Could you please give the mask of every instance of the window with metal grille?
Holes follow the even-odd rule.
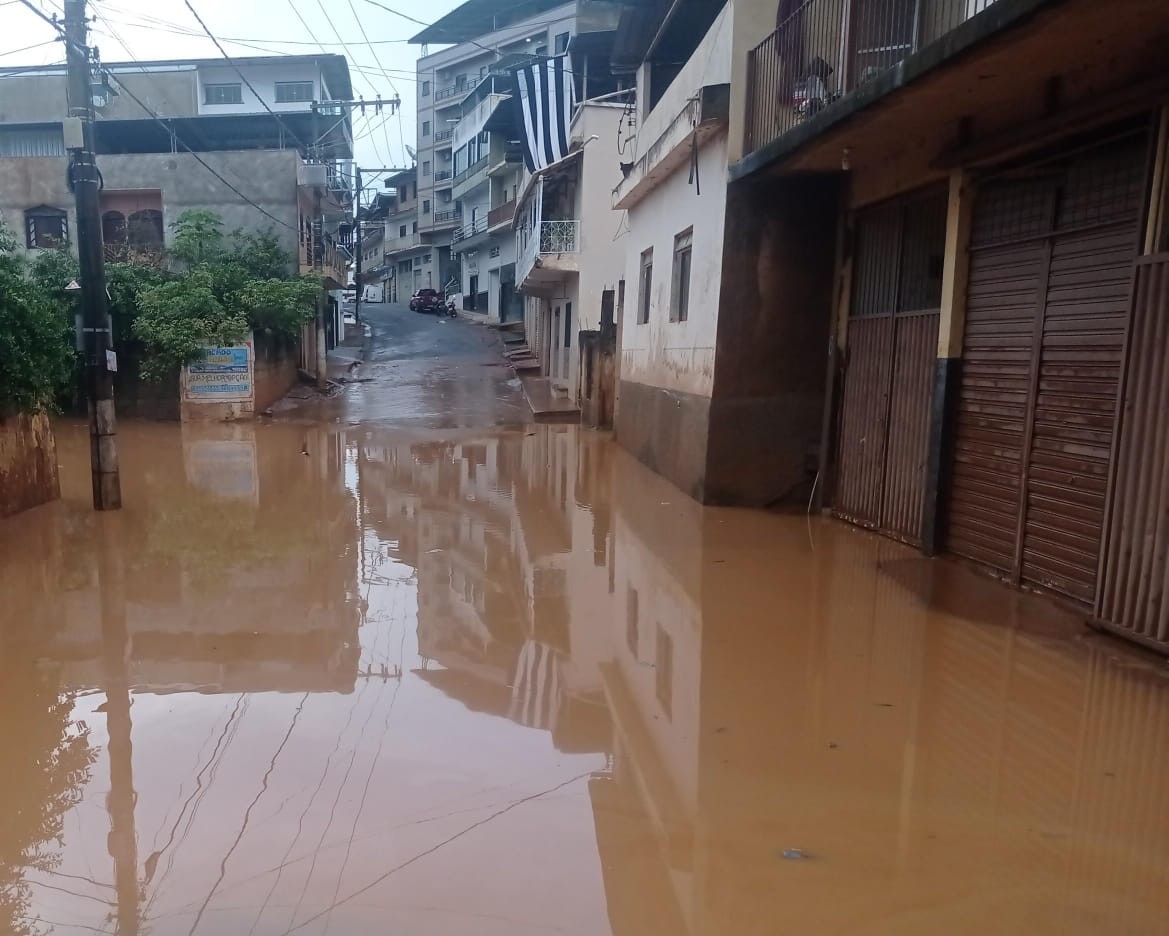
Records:
[[[205,105],[230,105],[242,103],[242,84],[209,84],[204,86],[205,95],[204,99]]]
[[[399,228],[399,237],[405,237],[407,234],[407,225],[403,224]]]
[[[68,239],[68,220],[66,211],[48,206],[40,206],[25,211],[26,244],[29,249],[50,249],[62,246]]]
[[[423,176],[430,176],[432,169],[432,163],[429,161],[423,161]]]
[[[641,254],[641,261],[639,283],[638,307],[637,324],[646,324],[649,320],[651,300],[653,262],[653,249],[649,248]]]
[[[424,121],[422,125],[422,132],[423,136],[429,136],[431,133],[431,121]]]
[[[313,81],[292,81],[288,82],[275,82],[275,97],[276,103],[287,103],[310,102],[315,99],[315,90]]]
[[[431,201],[428,199],[423,199],[423,214],[429,214],[431,210]]]
[[[670,322],[683,322],[688,320],[688,307],[691,273],[692,241],[692,227],[675,236],[674,243],[671,294]]]

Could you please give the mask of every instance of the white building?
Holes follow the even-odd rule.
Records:
[[[579,332],[599,330],[603,317],[612,322],[625,294],[625,237],[621,217],[610,209],[609,194],[622,177],[618,147],[632,114],[632,95],[615,94],[579,105],[570,128],[570,156],[525,179],[515,219],[516,282],[525,297],[524,318],[528,344],[541,364],[540,374],[550,379],[554,389],[577,401],[580,397]]]
[[[534,58],[568,53],[572,57],[578,101],[614,90],[609,68],[609,44],[617,22],[618,7],[602,0],[537,0],[519,5],[492,0],[469,0],[413,38],[425,54],[418,60],[418,175],[417,246],[435,250],[436,286],[450,286],[463,310],[496,322],[517,319],[524,313],[516,276],[515,239],[511,229],[517,196],[523,185],[522,142],[513,112],[511,69]],[[429,54],[429,44],[450,43],[448,47]]]

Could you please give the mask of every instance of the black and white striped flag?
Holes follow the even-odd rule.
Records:
[[[566,54],[537,61],[513,70],[517,91],[515,99],[518,107],[519,121],[525,144],[525,161],[529,171],[535,172],[567,156],[569,151],[569,131],[575,96],[572,77],[567,68],[568,58]]]

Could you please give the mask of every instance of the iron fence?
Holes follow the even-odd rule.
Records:
[[[544,254],[570,253],[579,251],[579,236],[580,224],[579,220],[555,220],[553,221],[542,221],[540,227],[540,240],[539,253]]]
[[[745,152],[753,152],[807,121],[855,89],[866,84],[991,6],[997,0],[780,0],[777,29],[748,54]]]

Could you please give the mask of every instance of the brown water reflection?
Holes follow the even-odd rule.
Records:
[[[61,433],[67,499],[0,525],[0,722],[9,766],[0,775],[0,932],[539,934],[1020,933],[1169,933],[1169,682],[1150,660],[1082,632],[1047,604],[836,523],[699,508],[601,439],[559,427],[422,442],[384,431],[272,425],[203,429],[128,424],[121,437],[127,510],[97,517],[86,507],[85,438],[75,426]]]

